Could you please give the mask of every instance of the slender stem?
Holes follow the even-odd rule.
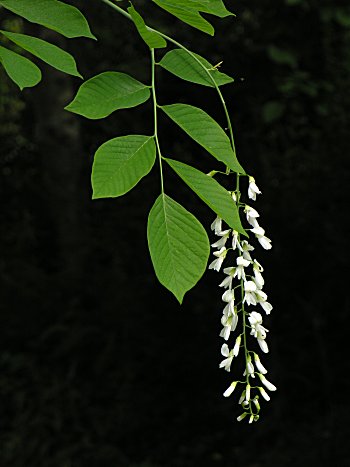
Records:
[[[162,157],[161,152],[158,135],[158,113],[157,115],[158,107],[156,93],[155,69],[155,54],[154,49],[151,49],[152,71],[152,82],[151,84],[153,101],[154,117],[154,138],[156,143],[159,162],[160,173],[161,181],[161,186],[162,194],[164,194],[164,183],[163,174]]]

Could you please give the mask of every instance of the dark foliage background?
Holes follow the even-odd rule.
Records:
[[[145,228],[148,212],[159,190],[157,169],[132,192],[121,199],[91,201],[90,174],[93,153],[102,142],[117,135],[151,131],[150,105],[114,114],[105,121],[90,122],[63,111],[80,83],[46,68],[42,85],[21,94],[0,71],[0,176],[1,216],[0,291],[0,467],[279,467],[349,467],[348,340],[348,237],[345,228],[348,213],[349,163],[350,9],[347,2],[326,0],[238,1],[232,7],[238,18],[218,21],[215,40],[182,25],[144,0],[134,2],[149,17],[149,23],[173,35],[215,63],[224,60],[223,70],[237,78],[234,85],[223,89],[234,120],[237,144],[241,161],[255,176],[264,193],[257,205],[274,246],[272,253],[259,255],[266,269],[267,290],[275,308],[268,323],[271,350],[266,363],[279,390],[264,407],[261,422],[252,426],[237,423],[238,407],[234,401],[221,398],[229,380],[219,369],[221,301],[217,275],[210,272],[186,298],[182,308],[155,280],[147,250]],[[101,2],[73,2],[82,8],[100,42],[63,40],[55,34],[21,22],[10,14],[0,10],[0,25],[42,35],[73,52],[85,77],[110,69],[128,72],[146,82],[150,75],[147,51],[128,23]],[[223,117],[214,92],[188,84],[160,72],[160,102],[167,103],[178,101],[200,105],[224,125]],[[208,171],[214,168],[212,161],[174,127],[161,120],[162,141],[167,154]],[[193,211],[208,229],[213,215],[167,171],[167,191]]]

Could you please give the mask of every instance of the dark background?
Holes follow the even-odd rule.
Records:
[[[159,175],[156,169],[129,194],[119,199],[91,201],[90,172],[95,149],[109,138],[130,133],[152,134],[151,104],[117,112],[104,121],[89,121],[62,111],[81,83],[44,66],[44,80],[37,88],[20,93],[0,69],[0,190],[1,202],[0,305],[0,467],[263,467],[349,467],[349,365],[348,338],[349,283],[346,221],[348,216],[350,93],[350,9],[344,1],[257,0],[233,2],[237,19],[214,20],[217,31],[215,40],[182,24],[146,1],[134,1],[151,23],[215,63],[224,60],[222,70],[235,77],[235,83],[223,89],[233,120],[239,157],[248,172],[254,173],[263,193],[256,205],[275,248],[258,254],[266,270],[266,290],[275,308],[268,320],[270,354],[264,359],[271,380],[279,387],[269,403],[264,403],[260,423],[250,425],[234,421],[240,412],[235,397],[222,398],[231,377],[219,369],[221,293],[217,286],[222,277],[210,271],[186,297],[182,307],[155,279],[147,250],[146,217],[159,191]],[[127,20],[97,2],[71,2],[82,7],[99,41],[77,40],[69,41],[33,25],[23,23],[9,13],[0,10],[0,26],[23,30],[56,42],[74,54],[85,78],[106,70],[124,71],[147,83],[150,75],[148,51]],[[213,90],[185,83],[159,70],[159,103],[186,102],[201,106],[224,125],[224,117]],[[209,171],[216,168],[215,162],[167,121],[160,119],[161,139],[165,154]],[[208,231],[213,216],[208,209],[166,170],[166,191],[198,216]]]

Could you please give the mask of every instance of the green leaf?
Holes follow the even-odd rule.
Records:
[[[156,149],[153,137],[138,135],[127,136],[115,138],[103,144],[96,152],[92,172],[93,199],[112,197],[117,197],[123,195],[133,188],[142,178],[149,173],[154,164],[156,156]]]
[[[150,49],[163,48],[167,46],[167,42],[155,31],[151,31],[147,28],[143,19],[139,13],[135,10],[136,9],[132,6],[127,9],[141,37]]]
[[[75,60],[70,54],[58,47],[41,39],[23,34],[8,32],[10,31],[0,31],[3,35],[16,44],[53,67],[65,73],[75,76],[82,77],[77,70]]]
[[[167,53],[162,59],[159,64],[165,69],[178,77],[190,82],[206,86],[215,87],[212,80],[201,64],[206,68],[218,86],[233,82],[233,78],[219,71],[204,58],[197,54],[193,53],[193,54],[200,62],[199,64],[197,60],[187,52],[181,49],[176,49]]]
[[[235,172],[245,174],[244,170],[239,163],[233,150],[229,139],[223,130],[214,119],[213,119],[201,109],[185,104],[174,104],[161,107],[164,112],[188,134],[192,138],[203,147],[218,160],[222,162]]]
[[[18,85],[21,90],[27,87],[32,87],[40,82],[42,77],[40,69],[36,65],[26,58],[12,51],[0,46],[0,61],[9,77]]]
[[[126,74],[117,72],[104,72],[92,78],[81,85],[75,98],[65,109],[71,112],[76,113],[90,119],[100,119],[106,117],[118,109],[129,108],[134,107],[148,100],[150,96],[150,91],[148,87]]]
[[[197,2],[190,2],[187,0],[177,0],[176,2],[168,0],[153,0],[157,5],[187,24],[193,27],[213,36],[214,34],[214,29],[211,24],[200,15],[199,10],[193,7],[198,3],[199,9],[202,5]],[[189,4],[194,4],[190,7]]]
[[[205,271],[210,251],[209,241],[205,230],[198,220],[182,206],[163,193],[157,199],[150,212],[148,220],[148,243],[152,261],[158,280],[169,290],[174,294],[181,304],[186,292],[192,288],[199,280]]]
[[[229,192],[219,184],[216,180],[200,171],[190,166],[178,161],[170,159],[165,159],[166,161],[179,176],[209,207],[233,229],[245,235],[247,235],[241,223],[238,209]]]
[[[227,16],[232,15],[226,8],[222,0],[154,0],[152,1],[168,12],[187,24],[211,35],[214,35],[214,29],[210,23],[202,17],[200,13],[208,13],[222,18]]]
[[[69,38],[80,37],[84,37],[96,39],[90,30],[87,20],[77,8],[57,0],[0,0],[0,5],[31,22],[39,24],[55,31]]]

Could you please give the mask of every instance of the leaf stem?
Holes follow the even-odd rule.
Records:
[[[156,74],[155,70],[156,66],[155,61],[155,53],[154,49],[151,49],[152,76],[152,82],[151,86],[152,90],[153,105],[154,119],[154,138],[156,143],[159,162],[161,185],[162,194],[164,194],[164,181],[163,174],[162,157],[161,152],[158,135],[158,113],[157,115],[158,108],[156,92],[156,80],[155,76]]]

